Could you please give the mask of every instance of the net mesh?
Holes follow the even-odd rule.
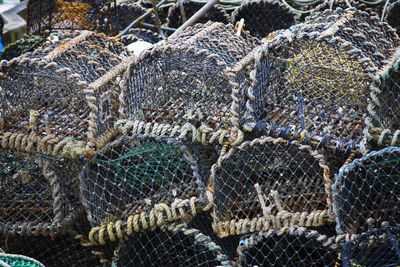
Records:
[[[113,124],[118,112],[118,93],[114,88],[104,87],[94,91],[92,85],[127,55],[122,45],[100,34],[85,31],[69,33],[41,48],[10,61],[2,62],[0,67],[2,76],[0,80],[0,127],[3,137],[2,146],[27,151],[37,150],[52,154],[67,154],[73,156],[84,152],[86,145],[91,147],[95,146],[95,140],[101,137]]]
[[[181,2],[183,7],[183,13],[178,3],[177,3],[169,8],[168,12],[167,23],[168,27],[174,28],[178,28],[185,22],[184,19],[188,19],[192,16],[205,5],[205,3],[196,1],[185,0]],[[229,19],[228,15],[223,9],[218,6],[214,6],[204,15],[200,19],[195,22],[198,23],[205,23],[209,21],[217,22],[228,23]]]
[[[330,211],[331,197],[330,188],[332,183],[330,176],[329,168],[326,164],[323,156],[312,150],[307,146],[302,146],[295,143],[289,143],[285,140],[266,137],[243,143],[237,149],[233,148],[225,155],[221,156],[213,167],[211,179],[211,190],[214,195],[214,229],[221,237],[252,232],[287,226],[318,226],[329,223],[334,221]]]
[[[0,253],[0,266],[5,267],[11,266],[14,267],[43,267],[45,266],[41,263],[31,258],[21,255],[10,254]]]
[[[228,127],[229,119],[231,115],[230,111],[232,87],[230,83],[230,76],[225,75],[227,68],[232,67],[258,44],[257,40],[245,33],[240,36],[235,35],[235,29],[230,25],[225,25],[221,23],[206,23],[208,24],[194,26],[171,40],[166,46],[158,46],[149,51],[142,53],[139,59],[129,65],[126,90],[124,92],[124,101],[123,112],[128,120],[135,121],[148,122],[155,126],[160,124],[166,127],[162,132],[169,131],[182,133],[185,126],[197,128],[201,127],[215,131]],[[144,125],[139,125],[136,131],[145,130],[140,128]]]
[[[118,41],[123,43],[124,45],[128,45],[135,42],[142,40],[149,43],[153,44],[157,43],[162,40],[158,34],[152,31],[140,28],[132,28],[130,29],[129,29],[128,33],[118,38]]]
[[[376,84],[381,86],[374,88],[377,89],[372,92],[373,98],[373,103],[369,106],[370,124],[368,124],[368,130],[367,139],[380,146],[394,145],[400,143],[400,117],[399,113],[400,99],[400,61],[398,60],[388,70],[384,70],[380,75],[379,79],[376,80]]]
[[[28,235],[33,231],[41,231],[45,233],[53,232],[75,218],[81,210],[80,192],[79,189],[80,185],[78,176],[79,170],[79,164],[71,160],[63,159],[59,159],[32,154],[26,154],[4,150],[0,150],[1,175],[0,188],[1,193],[0,198],[0,228],[3,233],[18,231]]]
[[[400,40],[393,30],[374,17],[369,17],[367,13],[351,9],[343,10],[339,8],[335,11],[326,10],[322,13],[311,15],[305,23],[293,26],[290,30],[284,30],[267,43],[262,51],[258,54],[253,79],[253,85],[248,91],[247,110],[244,115],[243,122],[251,128],[260,123],[267,129],[278,128],[297,134],[302,138],[308,137],[325,144],[331,141],[335,143],[346,143],[350,146],[360,143],[363,137],[364,119],[368,109],[369,97],[369,88],[374,81],[374,77],[378,74],[378,68],[383,68],[392,62],[395,53],[395,49]]]
[[[271,0],[251,0],[243,2],[241,6],[234,11],[232,15],[232,22],[235,24],[243,18],[245,23],[245,29],[249,31],[254,36],[258,38],[264,38],[270,33],[280,29],[284,29],[288,28],[294,24],[299,20],[299,15],[289,9],[279,1]]]
[[[102,226],[121,220],[125,223],[121,226],[126,230],[127,236],[142,230],[153,229],[174,221],[188,221],[196,214],[197,210],[207,209],[208,201],[205,195],[205,184],[208,177],[208,170],[216,157],[216,153],[213,147],[181,142],[177,139],[137,136],[130,138],[120,138],[106,146],[103,150],[99,151],[86,167],[84,181],[84,192],[85,204],[90,212],[90,221],[94,227],[91,239],[104,244],[104,239],[114,239],[112,231],[102,236],[98,233]]]
[[[123,30],[135,20],[145,13],[147,10],[138,3],[134,1],[124,2],[116,4],[118,5],[107,6],[103,8],[103,13],[109,14],[109,16],[103,16],[99,18],[97,22],[99,26],[97,27],[97,31],[104,32],[108,34],[115,34]],[[142,22],[148,23],[152,23],[155,16],[151,15],[145,18]]]
[[[95,30],[96,21],[99,17],[103,17],[108,15],[101,12],[102,8],[111,4],[115,0],[84,0],[80,1],[70,0],[29,0],[27,8],[28,15],[27,24],[27,32],[31,34],[42,35],[47,35],[53,30]]]
[[[326,235],[323,230],[314,230],[301,227],[289,227],[291,228],[275,229],[267,231],[262,231],[249,237],[241,239],[238,249],[239,258],[238,263],[239,266],[328,266],[340,266],[335,264],[338,260],[337,246],[335,243],[335,236]]]
[[[36,49],[45,44],[45,39],[39,36],[31,35],[23,35],[25,36],[21,39],[5,47],[4,51],[1,53],[0,60],[10,60],[16,57],[20,56],[25,53],[34,51]]]
[[[344,233],[357,234],[366,231],[372,227],[380,227],[387,224],[394,225],[398,224],[400,213],[398,203],[400,191],[399,190],[400,164],[400,149],[395,147],[389,147],[380,151],[372,152],[361,159],[356,160],[342,169],[336,178],[333,188],[334,211],[336,216],[337,226],[338,233]]]
[[[209,237],[201,233],[195,229],[191,229],[186,227],[179,226],[170,228],[140,233],[136,236],[125,241],[117,248],[114,263],[116,267],[123,266],[231,266],[231,264],[223,253],[220,247],[213,242]]]
[[[341,245],[341,257],[343,262],[343,266],[399,266],[400,262],[400,252],[399,248],[400,240],[400,231],[399,227],[388,227],[380,230],[371,230],[360,235],[356,238]]]

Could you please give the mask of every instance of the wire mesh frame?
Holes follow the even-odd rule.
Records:
[[[350,164],[342,168],[336,178],[332,189],[333,193],[333,210],[335,214],[337,224],[336,229],[339,234],[349,233],[350,234],[358,234],[372,228],[380,228],[386,225],[397,225],[400,218],[400,212],[398,202],[400,191],[399,177],[400,175],[400,149],[397,147],[389,147],[378,151],[372,152],[360,159],[356,159]]]
[[[258,38],[265,38],[268,34],[277,30],[288,28],[300,21],[300,14],[293,11],[279,1],[275,0],[249,0],[243,2],[232,14],[231,20],[234,25],[243,18],[245,23],[245,29],[249,31],[254,36]]]
[[[123,137],[109,144],[105,148],[98,152],[85,168],[84,183],[84,202],[90,211],[90,217],[93,227],[89,235],[91,243],[104,245],[108,240],[115,241],[125,236],[131,236],[139,232],[151,230],[179,221],[183,222],[189,221],[199,212],[210,210],[212,200],[206,190],[207,171],[211,166],[213,159],[212,148],[201,145],[185,143],[175,138],[136,136],[134,137]],[[116,167],[120,169],[117,173],[113,171]],[[106,176],[98,175],[104,171]],[[121,164],[115,161],[122,159]],[[104,204],[105,200],[110,202]],[[148,164],[157,164],[153,166]]]
[[[2,192],[0,197],[1,201],[0,206],[0,232],[5,233],[13,233],[17,232],[21,235],[26,236],[32,235],[32,233],[37,232],[44,236],[56,233],[67,227],[72,222],[82,213],[82,207],[80,197],[79,163],[72,160],[51,157],[34,154],[20,153],[2,149],[0,150],[1,174],[0,191]]]
[[[101,35],[85,31],[78,35],[73,34],[62,41],[58,41],[44,48],[11,60],[1,62],[2,75],[0,92],[1,108],[0,127],[2,131],[2,147],[23,151],[36,151],[41,153],[71,157],[86,156],[113,133],[112,127],[118,115],[118,96],[115,87],[105,86],[96,90],[98,84],[104,80],[102,76],[114,64],[118,63],[121,59],[115,52],[124,52],[123,47]],[[93,58],[91,54],[85,55],[90,49],[95,49],[99,60]],[[102,59],[110,60],[107,64],[99,66]],[[17,85],[20,91],[17,98],[14,90]],[[88,40],[97,41],[104,39],[104,43],[92,43]],[[85,52],[77,53],[79,47],[84,48]]]
[[[374,82],[371,89],[372,102],[368,105],[368,117],[366,120],[367,129],[366,130],[366,136],[367,140],[377,144],[380,146],[395,145],[400,144],[400,117],[399,113],[400,101],[400,60],[397,60],[391,67],[381,71],[380,76],[375,78]]]
[[[239,88],[241,83],[245,83],[245,76],[237,77],[230,70],[236,69],[235,65],[249,52],[255,48],[259,41],[245,32],[240,36],[236,36],[232,26],[219,23],[207,23],[202,25],[197,24],[181,34],[178,38],[172,39],[169,44],[152,49],[141,54],[140,58],[131,63],[126,74],[126,87],[123,93],[121,108],[121,112],[128,121],[121,120],[119,123],[125,134],[150,134],[185,137],[191,137],[195,140],[202,142],[218,142],[225,145],[227,139],[235,139],[236,132],[232,128],[236,121],[230,107],[232,103],[231,97],[232,87]]]
[[[30,34],[34,34],[43,36],[48,34],[54,30],[95,30],[96,20],[100,17],[108,15],[101,12],[102,8],[117,2],[114,0],[84,0],[80,1],[58,0],[29,0],[27,8],[28,15],[27,24],[27,32]]]
[[[318,15],[313,15],[303,24],[293,26],[288,30],[284,30],[265,45],[255,57],[255,67],[252,76],[252,84],[247,92],[246,112],[242,117],[242,126],[245,131],[266,132],[271,136],[281,136],[285,138],[304,140],[313,146],[320,147],[327,147],[346,152],[363,148],[363,131],[365,127],[364,119],[368,109],[367,104],[371,102],[369,94],[373,87],[375,77],[379,71],[377,66],[386,67],[395,57],[395,48],[390,46],[399,41],[392,28],[363,12],[351,8],[344,11],[339,8],[335,11],[326,10]],[[372,44],[366,35],[354,31],[360,27],[352,27],[356,22],[365,33],[380,36],[378,40],[383,40],[382,44]],[[371,45],[376,47],[373,55],[367,47]],[[390,36],[392,42],[387,41],[384,36]],[[330,75],[326,70],[333,71]],[[319,89],[313,91],[313,86]],[[385,28],[385,32],[379,31]],[[364,20],[371,22],[367,24]]]
[[[400,251],[399,247],[400,233],[399,227],[387,227],[380,229],[370,230],[359,235],[350,241],[340,243],[342,264],[343,267],[358,266],[398,266],[400,263]]]
[[[335,237],[330,237],[321,233],[317,230],[308,229],[303,227],[288,227],[290,228],[274,229],[263,231],[241,240],[238,249],[238,266],[328,266],[335,266],[338,261],[338,247],[335,242]]]
[[[206,4],[206,3],[188,0],[184,0],[182,3],[182,10],[179,3],[175,3],[174,5],[169,8],[168,12],[167,23],[168,27],[173,28],[179,28],[184,22],[183,17],[187,19],[194,15],[197,11],[201,9],[202,6]],[[225,10],[217,5],[215,5],[203,16],[195,23],[205,23],[209,21],[227,23],[230,21],[228,15]]]
[[[213,207],[212,212],[214,232],[221,237],[250,233],[273,228],[292,226],[300,226],[315,227],[325,225],[334,222],[333,214],[331,210],[331,180],[329,167],[325,163],[324,156],[312,150],[310,146],[301,145],[296,142],[289,142],[280,138],[263,137],[242,143],[239,147],[230,149],[228,153],[221,156],[211,170],[211,176],[208,189],[213,196]]]
[[[136,236],[122,242],[119,248],[117,248],[114,263],[117,267],[122,266],[214,266],[232,266],[232,264],[219,246],[213,242],[211,238],[195,229],[182,226],[174,226],[164,227],[164,228],[149,232],[140,233]]]

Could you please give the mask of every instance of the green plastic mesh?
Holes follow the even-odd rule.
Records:
[[[232,266],[222,251],[220,247],[213,242],[209,237],[199,232],[198,230],[180,226],[176,227],[172,226],[167,228],[148,232],[144,232],[123,242],[116,250],[115,255],[114,266],[118,267],[141,266],[209,266]]]
[[[118,112],[118,93],[115,88],[105,87],[95,91],[93,84],[128,55],[123,45],[103,35],[86,31],[68,33],[62,36],[54,36],[54,41],[49,41],[46,46],[9,61],[3,61],[0,65],[1,76],[0,83],[0,127],[3,137],[3,147],[17,147],[21,150],[41,150],[46,153],[57,154],[63,151],[67,153],[65,145],[72,142],[77,149],[84,149],[86,145],[95,146],[95,139],[99,139],[113,124]],[[44,142],[42,149],[40,142]],[[117,80],[111,80],[111,84]],[[27,145],[30,141],[33,145]],[[24,135],[16,138],[20,134]]]
[[[248,30],[252,35],[258,38],[265,38],[268,34],[277,30],[288,28],[296,23],[299,19],[299,14],[291,10],[279,1],[273,0],[249,0],[243,2],[242,5],[235,10],[232,15],[232,22],[234,24],[243,19],[245,24],[244,29]]]
[[[364,120],[368,111],[368,105],[370,101],[370,89],[379,70],[383,69],[392,63],[395,56],[396,46],[400,45],[400,40],[394,30],[374,17],[370,17],[367,13],[353,9],[343,10],[339,8],[335,11],[326,10],[309,16],[303,24],[295,25],[291,29],[282,31],[269,41],[255,57],[255,70],[253,74],[253,85],[248,91],[247,111],[244,115],[243,122],[244,128],[254,129],[258,128],[275,132],[286,132],[303,139],[307,137],[315,140],[323,146],[331,142],[335,145],[354,148],[361,143],[365,126]]]
[[[43,267],[45,266],[41,263],[31,258],[25,256],[19,255],[10,254],[0,253],[0,266],[3,267],[10,267],[8,266],[15,267]]]
[[[1,53],[0,60],[10,60],[13,58],[20,56],[25,53],[34,51],[36,49],[45,44],[45,39],[39,36],[33,35],[23,35],[25,36],[21,39],[5,47],[4,51]]]
[[[399,227],[388,227],[380,230],[371,230],[361,234],[351,241],[341,244],[341,257],[343,266],[384,266],[399,266],[400,262],[400,251],[399,247],[400,241],[400,231]]]
[[[208,200],[205,195],[205,188],[211,164],[216,160],[216,153],[212,146],[205,146],[192,143],[183,143],[177,139],[138,136],[130,138],[122,137],[109,144],[103,149],[98,152],[85,168],[84,183],[84,202],[90,212],[90,220],[93,226],[97,226],[93,230],[92,238],[95,242],[104,243],[103,239],[113,239],[114,232],[107,231],[104,238],[100,236],[100,226],[112,223],[118,228],[117,221],[122,220],[122,229],[128,235],[147,229],[154,229],[167,223],[190,220],[199,211],[208,205]]]
[[[288,142],[282,139],[276,139],[269,137],[264,137],[245,142],[220,157],[212,169],[211,183],[210,190],[214,193],[213,227],[217,234],[222,237],[254,232],[287,226],[320,226],[334,221],[331,211],[331,187],[332,183],[329,169],[322,154],[312,150],[310,147]]]
[[[291,228],[275,229],[267,231],[262,231],[258,233],[242,239],[238,248],[238,253],[239,257],[238,262],[238,266],[297,266],[341,266],[334,264],[338,262],[338,255],[337,246],[335,243],[335,237],[327,235],[324,231],[308,229],[301,227],[289,227]]]
[[[71,0],[29,0],[27,7],[28,16],[27,21],[27,32],[31,34],[42,35],[40,36],[48,35],[51,31],[59,29],[60,30],[96,30],[96,23],[97,19],[109,15],[105,13],[101,9],[114,3],[115,5],[115,0],[83,0],[79,1]]]
[[[379,151],[372,152],[360,159],[356,159],[350,164],[341,169],[335,180],[333,188],[333,201],[338,233],[344,233],[357,234],[366,231],[372,227],[381,227],[385,225],[397,225],[400,218],[400,211],[398,203],[400,195],[400,149],[397,147],[390,147]]]

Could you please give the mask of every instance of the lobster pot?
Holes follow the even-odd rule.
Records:
[[[396,29],[397,33],[400,34],[400,19],[398,15],[400,12],[400,1],[396,1],[392,3],[388,8],[385,20],[389,25]]]
[[[381,84],[371,93],[373,96],[373,102],[369,108],[370,113],[367,130],[367,139],[372,143],[381,147],[384,146],[400,144],[400,60],[397,60],[391,67],[381,72],[380,76],[380,80],[377,80],[377,84]]]
[[[70,153],[83,154],[78,150],[83,150],[87,147],[93,148],[97,140],[106,133],[113,124],[118,112],[118,85],[113,86],[107,86],[94,90],[104,74],[122,60],[126,54],[122,45],[100,34],[85,31],[80,33],[73,33],[65,35],[53,43],[10,61],[2,62],[0,68],[2,74],[0,96],[0,127],[3,137],[3,147],[11,148],[18,145],[14,142],[25,140],[19,149],[24,151],[40,149],[40,142],[47,143],[46,150],[52,150],[52,154],[57,153],[66,154]],[[27,146],[27,138],[32,142],[32,146]],[[72,144],[76,149],[69,149],[67,144]]]
[[[217,245],[207,236],[194,229],[183,227],[178,227],[173,226],[166,228],[149,232],[144,232],[139,234],[124,241],[120,247],[116,250],[116,257],[113,264],[118,267],[143,266],[210,266],[232,266],[218,245]]]
[[[97,246],[88,246],[82,237],[87,234],[83,229],[87,226],[80,224],[84,221],[79,222],[79,228],[75,225],[62,232],[48,236],[44,236],[39,232],[34,232],[29,236],[24,236],[17,233],[0,234],[0,247],[6,254],[17,254],[26,256],[34,259],[44,264],[39,266],[53,267],[88,266],[103,266],[101,263],[107,264],[104,266],[110,266],[112,254],[106,255]],[[13,266],[21,266],[19,265],[10,265]]]
[[[101,12],[102,8],[116,2],[113,0],[83,0],[79,1],[61,0],[29,0],[27,7],[28,16],[27,23],[27,32],[30,34],[42,35],[41,36],[49,34],[52,30],[95,30],[96,20],[100,17],[108,15]]]
[[[242,143],[239,147],[233,148],[227,153],[219,158],[217,163],[212,167],[211,183],[210,190],[214,193],[213,228],[220,237],[243,234],[287,226],[320,226],[334,221],[330,212],[331,197],[330,188],[332,184],[329,169],[325,162],[323,155],[311,150],[310,146],[302,146],[295,142],[290,143],[282,139],[276,139],[269,137],[264,137]]]
[[[337,223],[337,229],[339,233],[344,233],[357,234],[365,231],[373,227],[381,228],[384,225],[397,225],[400,220],[399,200],[400,192],[400,149],[397,147],[389,147],[382,150],[370,153],[360,159],[356,159],[350,164],[342,168],[336,178],[333,188],[333,205]]]
[[[384,266],[399,266],[400,262],[399,244],[400,240],[400,231],[399,227],[387,227],[387,228],[376,230],[371,230],[363,233],[351,241],[341,244],[341,257],[343,266]]]
[[[0,266],[5,266],[3,267],[12,266],[18,266],[37,267],[44,267],[44,265],[36,260],[22,255],[8,254],[7,254],[0,252]]]
[[[168,27],[177,29],[188,19],[192,16],[206,4],[205,2],[187,0],[183,0],[182,5],[183,9],[181,9],[180,5],[177,3],[170,7],[168,11],[167,23]],[[208,10],[205,15],[204,15],[195,23],[205,23],[209,21],[225,23],[225,24],[229,22],[229,17],[225,10],[217,5]]]
[[[1,53],[0,60],[10,60],[16,57],[20,56],[25,53],[34,51],[36,49],[45,44],[45,39],[39,36],[33,35],[25,35],[23,38],[5,47],[4,51]]]
[[[330,237],[316,230],[307,229],[302,227],[289,227],[291,228],[275,229],[267,231],[262,231],[249,237],[242,239],[238,248],[238,253],[239,257],[238,262],[238,266],[299,266],[336,266],[335,264],[338,260],[338,252],[334,237]]]
[[[255,125],[262,123],[267,130],[280,129],[284,132],[289,132],[294,138],[309,139],[315,140],[322,146],[341,143],[354,149],[361,141],[365,125],[364,120],[368,110],[368,104],[371,103],[370,90],[379,71],[392,63],[395,56],[395,48],[400,44],[400,40],[394,30],[374,17],[370,17],[367,13],[350,8],[345,10],[339,8],[335,11],[326,10],[312,15],[302,24],[294,25],[288,30],[283,30],[270,40],[256,56],[256,62],[253,74],[253,85],[248,89],[247,110],[244,115],[243,124],[245,129],[253,129]]]
[[[371,4],[365,3],[361,1],[355,0],[348,0],[350,1],[342,0],[337,0],[333,3],[325,2],[323,2],[317,5],[313,11],[314,12],[319,12],[323,11],[327,9],[334,10],[339,7],[343,9],[349,8],[353,7],[361,11],[367,12],[370,16],[374,16],[379,18],[383,8],[384,2],[382,2],[378,4]]]
[[[244,18],[245,26],[244,28],[250,32],[254,37],[261,38],[267,37],[268,34],[277,30],[288,28],[296,23],[300,18],[299,14],[291,10],[279,1],[273,0],[249,0],[244,2],[232,13],[232,23],[235,24]]]
[[[131,62],[127,72],[126,88],[124,92],[124,101],[123,112],[129,120],[149,123],[149,132],[160,132],[178,135],[193,131],[184,129],[207,129],[208,133],[223,128],[228,128],[229,121],[232,115],[230,111],[232,87],[230,81],[241,82],[226,74],[227,68],[232,67],[257,45],[258,41],[245,33],[240,36],[235,35],[233,26],[220,23],[208,23],[203,25],[191,27],[165,45],[156,47],[142,53],[138,59]],[[136,132],[144,133],[144,126],[136,127]],[[156,131],[157,126],[162,131]]]
[[[115,34],[123,30],[133,21],[138,18],[146,12],[146,9],[136,2],[133,1],[123,2],[116,5],[106,6],[102,12],[110,15],[108,16],[103,16],[98,19],[98,24],[97,31],[104,32],[108,34]],[[151,15],[146,17],[143,22],[152,23],[154,16],[155,15]]]
[[[90,212],[90,219],[93,227],[91,235],[91,240],[96,243],[104,244],[103,239],[114,239],[114,231],[121,229],[128,235],[147,229],[153,229],[174,221],[186,221],[195,216],[197,211],[209,208],[209,201],[205,194],[205,186],[211,164],[217,160],[212,147],[180,142],[178,139],[137,136],[135,137],[123,137],[109,144],[103,149],[98,152],[85,168],[84,183],[84,200]],[[110,222],[115,224],[112,230],[107,229],[104,236],[99,234],[103,226],[107,226]],[[122,225],[116,221],[123,221]]]
[[[31,235],[33,231],[38,231],[45,235],[53,233],[73,220],[82,209],[81,206],[79,186],[79,164],[72,160],[14,152],[4,150],[0,150],[0,163],[1,168],[0,181],[0,232],[5,233],[18,231],[23,235]]]
[[[128,33],[118,38],[118,41],[123,43],[123,44],[127,46],[132,43],[139,41],[144,41],[149,43],[154,44],[162,40],[158,34],[152,31],[146,29],[140,28],[133,28],[129,29]]]

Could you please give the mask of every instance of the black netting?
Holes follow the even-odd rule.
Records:
[[[381,230],[371,230],[360,235],[353,240],[345,243],[341,245],[341,253],[342,263],[344,267],[351,266],[361,266],[365,267],[380,266],[400,266],[400,251],[399,247],[400,241],[400,229],[396,227],[391,228],[389,227]]]
[[[86,145],[95,146],[94,142],[112,126],[118,112],[118,92],[116,88],[104,87],[94,91],[92,85],[103,75],[117,64],[127,55],[122,45],[102,35],[84,31],[84,32],[67,34],[62,37],[55,37],[56,40],[39,49],[15,59],[1,63],[0,96],[0,128],[3,133],[3,147],[14,147],[24,151],[38,150],[52,154],[83,154]]]
[[[335,243],[335,236],[326,235],[323,230],[313,230],[300,227],[289,227],[291,228],[275,229],[267,231],[262,231],[241,240],[238,250],[239,257],[238,266],[297,266],[341,266],[335,264],[339,262],[337,246]]]
[[[400,212],[398,203],[400,195],[400,149],[395,147],[390,147],[379,151],[373,152],[360,159],[356,159],[352,163],[341,169],[339,174],[336,178],[333,188],[334,211],[336,216],[338,232],[355,234],[363,232],[367,230],[371,227],[380,227],[387,224],[396,225],[400,218]]]
[[[128,235],[141,230],[152,229],[174,221],[182,221],[189,220],[196,214],[197,210],[204,209],[208,204],[208,200],[205,194],[205,187],[209,175],[208,171],[212,163],[216,161],[216,153],[212,147],[188,143],[183,143],[176,139],[166,138],[155,138],[139,136],[131,138],[121,138],[111,143],[96,154],[86,167],[84,178],[84,192],[85,204],[90,211],[90,219],[93,226],[106,225],[121,219],[125,222],[122,226]],[[93,238],[101,243],[103,238],[98,234],[101,228],[96,228],[93,232]],[[108,232],[106,238],[113,239],[113,233]]]
[[[213,166],[210,189],[214,194],[214,229],[221,236],[234,235],[287,226],[318,226],[333,222],[333,217],[330,211],[331,196],[330,189],[332,183],[330,176],[329,168],[326,164],[323,155],[311,150],[309,146],[303,146],[278,139],[267,137],[243,143],[240,147],[231,149],[228,153],[220,157],[217,164]]]
[[[388,24],[395,28],[398,34],[400,34],[400,15],[399,17],[400,11],[400,1],[394,1],[388,8],[386,18],[385,18]]]
[[[140,28],[131,28],[126,35],[124,35],[118,38],[118,41],[123,43],[126,45],[142,40],[143,41],[153,44],[157,43],[163,39],[156,33],[152,31]]]
[[[299,14],[292,11],[279,1],[273,0],[250,0],[242,3],[242,5],[235,10],[232,15],[232,22],[235,24],[243,18],[245,24],[244,29],[248,30],[253,36],[260,38],[265,38],[268,34],[277,30],[289,28],[299,20]]]
[[[338,8],[335,12],[327,10],[310,16],[305,23],[293,26],[290,30],[284,30],[264,46],[263,50],[256,57],[256,62],[253,85],[248,91],[247,111],[244,118],[245,124],[250,126],[261,123],[268,129],[274,128],[287,129],[288,133],[299,133],[299,138],[311,137],[321,144],[326,144],[328,139],[341,143],[349,142],[353,146],[363,138],[364,120],[368,111],[368,104],[371,100],[369,87],[373,84],[379,68],[383,68],[393,61],[396,46],[400,43],[400,39],[391,29],[374,17],[369,17],[367,13],[351,9],[343,10]]]
[[[83,0],[79,1],[71,0],[29,0],[27,10],[28,14],[27,25],[27,30],[29,34],[45,35],[49,34],[52,30],[96,30],[96,22],[99,17],[103,17],[109,15],[101,11],[103,10],[101,9],[116,2],[113,0]]]
[[[116,257],[114,263],[116,267],[135,266],[211,266],[231,266],[231,264],[223,253],[220,247],[213,242],[210,238],[194,229],[183,227],[170,227],[166,229],[140,233],[136,236],[122,242],[121,246],[115,251]]]
[[[170,7],[168,11],[167,23],[168,27],[174,28],[178,28],[182,25],[184,21],[188,19],[196,13],[206,3],[195,1],[186,0],[182,1],[183,11],[178,3]],[[198,23],[205,23],[209,21],[217,22],[228,23],[229,18],[226,12],[221,8],[217,6],[213,6],[205,15],[203,15],[200,19],[195,22]]]
[[[127,2],[123,2],[116,5],[108,6],[104,8],[103,12],[110,15],[108,16],[103,16],[97,20],[98,26],[97,31],[104,32],[110,34],[115,34],[123,30],[135,20],[145,13],[146,9],[136,2],[134,1],[129,1]],[[148,23],[153,23],[152,14],[144,19],[143,18],[143,22]]]
[[[23,38],[5,47],[4,51],[1,53],[0,60],[10,60],[16,57],[20,56],[25,53],[34,51],[36,49],[45,44],[46,40],[43,38],[39,36],[31,35],[25,35]]]

